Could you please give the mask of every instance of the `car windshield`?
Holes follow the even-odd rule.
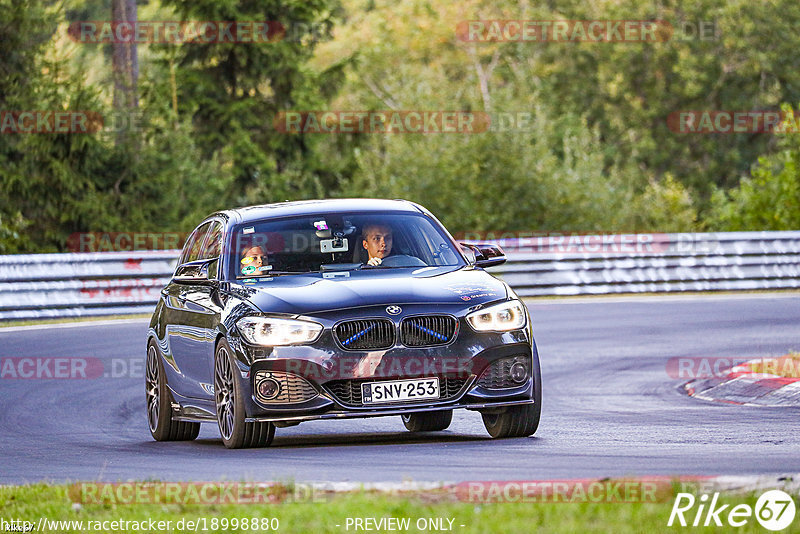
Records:
[[[236,226],[230,236],[230,252],[231,278],[243,278],[326,271],[340,271],[344,270],[452,266],[464,265],[464,260],[454,248],[451,240],[439,225],[422,214],[394,213],[332,213],[312,216],[302,216],[249,222]]]

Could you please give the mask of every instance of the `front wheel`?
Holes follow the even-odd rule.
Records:
[[[452,421],[452,410],[437,411],[414,413],[401,415],[402,420],[407,430],[414,432],[431,431],[439,431],[447,429]]]
[[[151,434],[156,441],[188,441],[193,440],[199,435],[200,423],[178,421],[172,420],[171,409],[171,398],[167,384],[163,365],[154,341],[149,341],[147,353],[145,385],[148,423]]]
[[[533,435],[538,428],[541,414],[542,398],[541,373],[538,352],[534,343],[532,358],[533,399],[534,403],[525,405],[510,407],[499,413],[494,412],[482,413],[483,424],[492,438],[525,437]]]
[[[274,438],[275,426],[269,422],[245,422],[245,416],[244,393],[240,384],[235,375],[238,369],[230,348],[227,342],[223,338],[218,345],[215,356],[214,390],[218,424],[224,445],[229,449],[263,447],[268,446]]]
[[[521,437],[525,437],[533,435],[537,430],[539,423],[541,411],[541,403],[530,405],[517,406],[506,409],[503,413],[482,413],[483,422],[486,429],[492,438]]]

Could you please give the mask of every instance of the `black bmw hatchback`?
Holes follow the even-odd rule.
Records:
[[[157,441],[195,439],[202,422],[217,422],[226,448],[269,446],[278,428],[310,420],[398,415],[410,431],[436,431],[448,428],[455,408],[480,411],[487,431],[494,438],[531,436],[538,427],[541,409],[540,365],[528,311],[509,286],[482,269],[505,262],[504,252],[495,245],[458,244],[429,211],[414,203],[398,200],[344,199],[279,203],[218,212],[205,219],[188,238],[172,279],[162,291],[148,330],[146,373],[147,416],[151,433]]]

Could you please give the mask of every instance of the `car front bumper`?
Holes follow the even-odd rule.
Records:
[[[375,316],[379,311],[365,308],[355,313],[351,309],[310,317],[325,328],[319,339],[310,345],[267,347],[250,346],[236,336],[228,336],[229,342],[237,356],[248,421],[298,421],[359,417],[368,417],[450,409],[465,409],[486,410],[535,402],[539,362],[530,322],[523,329],[506,332],[475,333],[467,323],[463,306],[440,307],[434,311],[428,306],[405,305],[404,309],[407,315],[427,313],[449,314],[458,320],[457,334],[451,342],[431,347],[409,347],[398,344],[384,350],[345,350],[333,335],[333,326],[344,318],[351,319],[358,316]],[[439,377],[441,398],[376,404],[361,403],[361,383],[433,377]],[[256,394],[259,373],[285,373],[301,377],[315,393],[313,397],[293,402],[269,402]],[[525,382],[488,388],[484,373],[495,363],[513,357],[523,357],[528,363],[528,375]]]

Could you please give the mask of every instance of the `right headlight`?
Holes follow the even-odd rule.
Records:
[[[237,326],[243,337],[251,344],[267,346],[274,346],[298,344],[306,344],[315,341],[323,329],[322,325],[306,320],[265,317],[244,317],[237,322]]]
[[[526,325],[526,317],[523,305],[519,300],[511,300],[482,309],[471,313],[466,316],[467,321],[473,329],[479,332],[485,332],[489,331],[502,332],[520,329]]]

